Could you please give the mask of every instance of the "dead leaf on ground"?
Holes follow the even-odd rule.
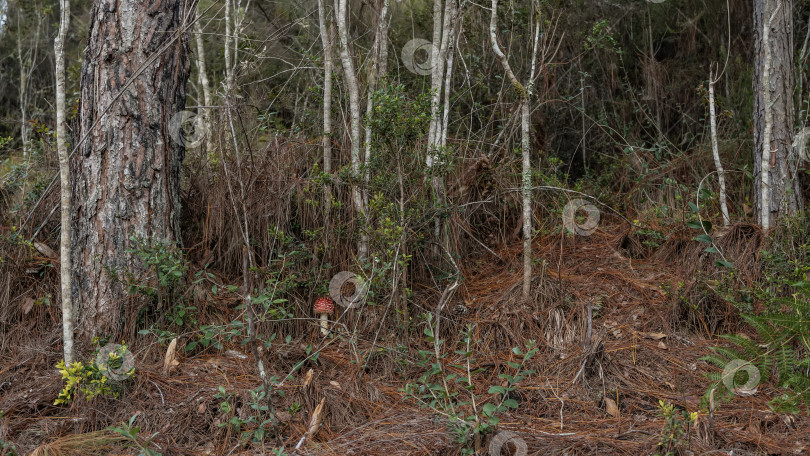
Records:
[[[666,337],[666,334],[662,332],[638,332],[638,335],[643,337],[646,338],[654,340],[658,340],[662,339]]]
[[[619,418],[620,414],[618,407],[616,403],[613,399],[605,397],[606,412],[614,418]]]
[[[30,297],[26,297],[24,300],[22,308],[24,314],[27,315],[32,309],[35,303],[34,299]]]

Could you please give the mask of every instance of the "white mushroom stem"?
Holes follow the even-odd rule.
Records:
[[[326,336],[329,332],[328,327],[328,320],[329,314],[327,313],[320,313],[320,323],[321,331],[322,335]]]

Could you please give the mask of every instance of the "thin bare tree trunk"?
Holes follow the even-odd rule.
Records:
[[[19,85],[18,94],[20,109],[20,118],[21,122],[20,133],[20,137],[22,145],[23,157],[28,157],[28,142],[27,119],[27,76],[25,70],[25,61],[23,60],[22,41],[22,33],[17,32],[17,55],[19,63]],[[21,15],[18,7],[18,25],[22,23]]]
[[[451,75],[447,70],[451,66],[448,61],[448,50],[452,48],[452,42],[455,38],[454,27],[458,10],[456,0],[445,0],[444,5],[441,0],[434,0],[433,17],[433,39],[431,51],[431,118],[428,135],[428,149],[426,164],[430,175],[435,207],[441,207],[445,204],[444,183],[443,178],[434,169],[441,164],[439,153],[446,142],[446,129],[443,124],[445,109],[442,109],[442,94],[445,90],[445,100],[449,100],[449,84],[445,85],[445,80],[450,81]],[[441,245],[445,244],[441,219],[438,215],[434,220],[434,239]],[[441,256],[441,249],[437,247],[433,252],[436,257]]]
[[[456,14],[454,18],[447,52],[447,61],[445,74],[444,89],[443,112],[441,123],[441,130],[439,142],[442,148],[446,147],[448,127],[449,123],[450,102],[450,98],[452,78],[452,73],[454,61],[455,42],[460,34],[458,28],[460,25],[459,19],[460,15]]]
[[[770,67],[772,62],[769,35],[770,35],[771,22],[767,20],[763,22],[762,45],[764,51],[764,64],[762,70],[762,91],[764,114],[765,112],[760,168],[761,173],[760,178],[760,194],[759,205],[760,223],[765,230],[769,229],[770,225],[770,215],[771,211],[770,202],[770,193],[771,137],[773,126],[773,118],[772,109],[770,98]],[[767,14],[768,6],[768,0],[765,0],[764,5],[763,17]],[[777,9],[782,6],[778,4]]]
[[[353,178],[352,195],[356,211],[363,221],[365,227],[367,214],[359,183],[363,178],[361,171],[360,147],[361,137],[360,90],[353,61],[349,51],[349,46],[347,24],[347,0],[335,0],[336,19],[338,31],[339,52],[349,95],[350,114],[351,164]],[[358,258],[363,259],[367,258],[368,252],[368,236],[363,230],[358,243]]]
[[[234,0],[234,9],[231,14],[233,18],[233,57],[231,75],[231,83],[232,85],[236,76],[236,71],[239,61],[239,39],[244,28],[243,25],[245,16],[250,5],[250,0],[248,0],[243,9],[241,0]]]
[[[331,175],[331,158],[332,154],[331,147],[332,123],[331,105],[332,101],[332,83],[333,61],[331,37],[331,29],[327,24],[324,0],[318,0],[319,25],[324,56],[324,77],[323,110],[323,135],[322,139],[323,157],[323,170],[325,174]],[[331,186],[328,182],[324,187],[324,205],[325,213],[328,215],[331,209],[331,203],[332,195]]]
[[[522,228],[523,236],[523,278],[522,297],[525,301],[529,300],[531,287],[532,259],[531,241],[532,239],[532,189],[531,166],[529,138],[530,129],[529,125],[530,109],[530,96],[525,96],[521,103],[521,124],[522,174],[522,184],[521,188],[522,202],[522,212],[523,224]]]
[[[531,288],[532,258],[531,242],[533,237],[532,188],[530,134],[530,105],[534,90],[534,85],[540,28],[540,20],[539,1],[532,2],[536,12],[530,16],[529,27],[530,31],[532,19],[536,15],[537,19],[535,23],[530,72],[525,86],[526,92],[522,105],[522,137],[521,141],[522,147],[522,199],[524,250],[524,270],[522,296],[525,302],[529,300]]]
[[[224,47],[225,69],[226,78],[225,79],[225,90],[228,95],[232,89],[233,83],[233,69],[231,61],[231,37],[232,39],[231,30],[231,0],[225,0],[225,28]]]
[[[60,0],[60,19],[59,32],[55,39],[54,46],[56,65],[56,140],[59,163],[60,185],[61,228],[60,239],[60,275],[64,360],[66,365],[73,362],[73,308],[71,292],[71,191],[69,161],[69,153],[67,149],[67,131],[65,123],[65,75],[64,46],[70,22],[70,0]]]
[[[720,190],[719,194],[724,226],[730,226],[730,221],[727,204],[725,180],[724,170],[720,158],[717,135],[716,118],[714,93],[715,75],[710,72],[710,76],[708,88],[710,115],[710,123],[712,148],[715,165],[717,171]]]
[[[530,135],[530,102],[533,90],[539,35],[540,22],[535,22],[533,41],[531,69],[525,86],[519,82],[510,65],[507,57],[501,49],[498,42],[497,31],[498,18],[497,14],[498,0],[492,0],[491,7],[490,30],[490,39],[494,52],[510,82],[520,96],[521,116],[522,181],[521,186],[523,227],[522,225],[524,254],[523,263],[523,281],[522,296],[524,300],[528,300],[530,295],[532,263],[531,241],[532,237],[532,191]],[[530,17],[529,29],[531,29],[533,13]],[[533,8],[538,8],[537,2],[533,2]]]
[[[199,14],[198,14],[194,32],[197,52],[198,80],[202,88],[203,96],[203,102],[206,107],[199,110],[200,114],[200,125],[205,133],[206,149],[207,154],[211,154],[213,150],[213,144],[211,138],[211,113],[212,100],[210,84],[207,74],[207,68],[205,60],[205,51]]]
[[[490,30],[490,39],[494,53],[499,61],[511,85],[521,96],[521,127],[522,167],[522,184],[521,188],[522,200],[523,235],[524,239],[523,280],[522,296],[524,300],[528,299],[530,292],[531,270],[531,174],[528,136],[529,132],[529,97],[526,89],[518,80],[512,70],[507,57],[502,51],[499,45],[497,35],[498,13],[497,14],[498,0],[492,0],[491,5]]]
[[[32,39],[33,45],[31,49],[23,53],[22,32],[22,26],[23,20],[19,5],[17,11],[18,26],[17,39],[17,57],[20,65],[19,72],[19,90],[18,95],[19,99],[21,122],[20,138],[22,143],[23,156],[27,157],[30,152],[28,118],[28,108],[30,103],[31,93],[30,86],[32,78],[33,72],[37,65],[39,37],[42,26],[43,17],[40,15],[36,15],[36,27]]]

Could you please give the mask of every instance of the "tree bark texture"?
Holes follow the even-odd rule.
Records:
[[[74,216],[73,249],[73,298],[79,310],[79,329],[84,336],[115,335],[126,325],[130,300],[123,279],[129,275],[139,278],[145,270],[134,254],[126,252],[132,248],[131,235],[151,240],[179,241],[180,189],[180,168],[184,153],[184,147],[171,139],[170,119],[185,108],[185,88],[189,74],[188,37],[186,33],[175,39],[192,12],[187,11],[189,4],[181,0],[95,0],[92,8],[88,42],[81,74],[80,138],[87,135],[72,163]]]
[[[793,95],[794,89],[792,0],[754,0],[754,28],[756,32],[754,68],[754,121],[755,207],[758,219],[765,229],[769,228],[778,217],[797,213],[803,206],[796,171],[797,156],[792,146],[794,134],[794,118]],[[767,175],[763,186],[763,164]],[[763,194],[767,201],[763,206]],[[769,46],[766,50],[765,40]],[[767,161],[763,163],[763,155]]]

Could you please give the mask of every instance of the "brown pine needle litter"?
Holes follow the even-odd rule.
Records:
[[[124,437],[118,434],[108,431],[96,431],[89,433],[63,436],[47,444],[43,444],[35,449],[30,456],[76,456],[109,455],[116,454],[115,450],[121,450],[126,441]]]
[[[535,370],[512,394],[519,404],[516,410],[501,414],[497,428],[478,442],[479,454],[486,454],[495,437],[506,431],[525,442],[528,455],[655,455],[665,422],[659,411],[659,400],[698,416],[689,429],[681,454],[807,454],[810,450],[810,422],[806,417],[772,413],[767,403],[781,392],[765,382],[752,397],[735,396],[729,401],[717,401],[712,414],[701,400],[712,384],[704,375],[717,369],[699,359],[721,342],[718,334],[747,331],[732,307],[704,284],[721,278],[712,256],[687,233],[675,234],[655,249],[647,249],[630,229],[621,225],[600,229],[587,238],[555,234],[535,240],[536,263],[531,301],[520,301],[521,246],[516,243],[462,264],[463,282],[445,312],[441,338],[445,340],[445,372],[466,375],[463,359],[453,352],[460,329],[474,323],[474,392],[479,405],[499,399],[487,391],[491,385],[502,385],[509,361],[519,361],[511,349],[534,339],[540,350],[525,368]],[[143,437],[156,434],[151,448],[165,455],[267,455],[277,444],[272,434],[261,444],[246,445],[228,422],[233,416],[248,419],[250,395],[261,383],[252,358],[238,344],[189,356],[178,341],[176,365],[168,377],[162,373],[166,349],[145,336],[129,343],[136,355],[137,374],[118,398],[77,399],[69,408],[52,406],[62,382],[53,366],[59,358],[57,327],[5,349],[0,364],[0,438],[15,443],[20,454],[136,454],[116,435],[104,430],[136,415]],[[373,345],[376,328],[365,329],[364,315],[354,316],[359,332],[354,340],[345,334],[324,345],[316,322],[286,345],[279,343],[263,354],[270,374],[283,379],[306,354],[308,344],[321,349],[318,362],[307,362],[277,389],[285,394],[274,399],[282,442],[291,455],[456,455],[462,452],[448,428],[449,418],[408,398],[402,391],[406,383],[415,383],[425,370],[413,364],[418,350],[433,350],[418,327],[397,339],[387,327]],[[736,224],[715,241],[737,269],[739,280],[756,280],[761,233],[752,225]],[[413,309],[433,310],[442,291],[425,282],[414,289]],[[221,385],[231,397],[233,413],[224,413],[216,396]],[[312,418],[320,407],[320,427],[313,433]],[[379,353],[379,346],[393,348],[398,340],[400,349]],[[461,414],[471,414],[471,406],[460,406]],[[292,449],[307,434],[301,449]]]

